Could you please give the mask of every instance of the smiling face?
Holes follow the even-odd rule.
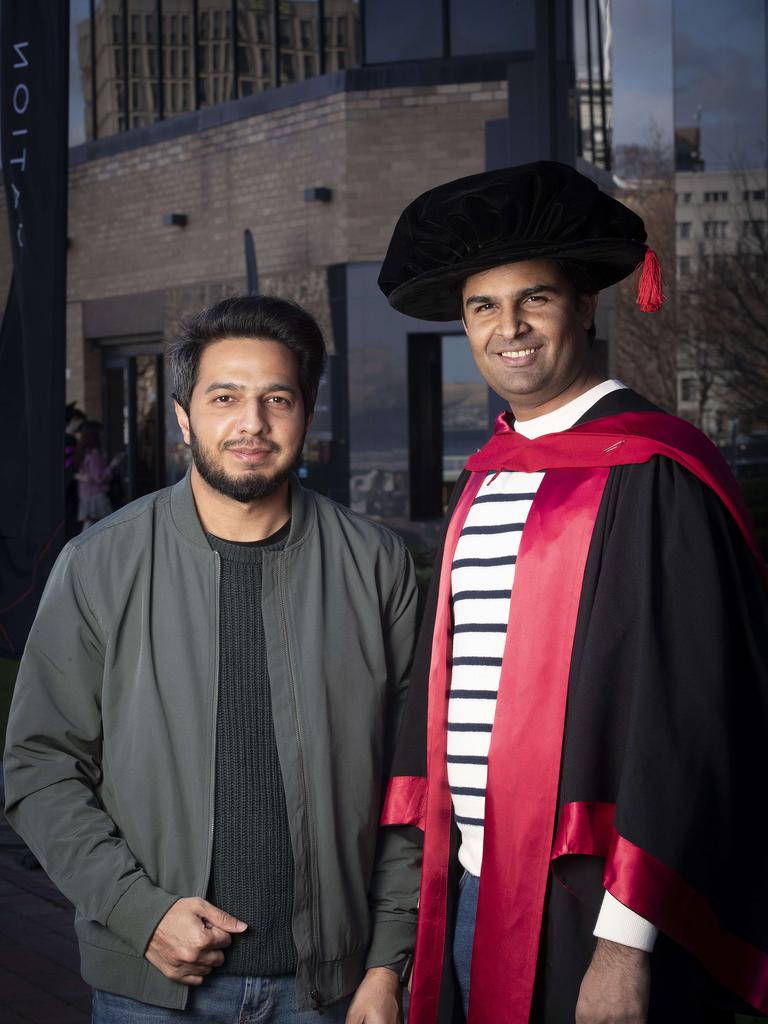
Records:
[[[473,356],[480,372],[491,388],[508,401],[517,419],[526,419],[552,411],[581,394],[600,380],[591,370],[589,328],[593,321],[596,304],[596,295],[579,295],[557,265],[552,260],[532,260],[503,265],[468,277],[463,288],[463,320]]]
[[[251,503],[275,493],[286,481],[299,462],[307,425],[301,394],[296,358],[285,345],[270,340],[231,338],[208,344],[202,353],[188,414],[177,403],[176,414],[186,443],[191,447],[194,471],[210,488],[240,503]]]

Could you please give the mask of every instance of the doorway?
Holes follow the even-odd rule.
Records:
[[[123,451],[125,456],[117,471],[117,486],[113,488],[113,504],[117,506],[165,486],[164,387],[162,341],[151,343],[102,347],[102,372],[104,435],[107,459]]]

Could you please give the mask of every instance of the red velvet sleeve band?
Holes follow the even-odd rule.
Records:
[[[427,777],[398,776],[390,779],[386,792],[380,819],[380,825],[415,825],[423,830],[426,805]]]
[[[616,899],[649,921],[695,956],[716,980],[764,1013],[768,1013],[768,954],[725,930],[706,900],[677,874],[660,861],[617,833],[613,825],[615,805],[607,803],[571,802],[563,807],[551,859],[570,854],[585,854],[605,857],[604,885]]]

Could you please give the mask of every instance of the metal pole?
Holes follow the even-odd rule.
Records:
[[[193,64],[192,63],[193,76],[194,110],[200,110],[199,65],[198,55],[199,45],[198,17],[199,11],[199,7],[198,0],[193,0],[192,8],[193,30],[192,34]]]
[[[322,75],[326,73],[326,57],[325,50],[326,46],[325,33],[325,4],[324,0],[318,0],[318,26],[317,41],[319,61],[319,74]]]
[[[159,120],[164,119],[164,76],[163,41],[162,0],[156,0],[156,19],[157,33],[156,42],[157,64],[157,85],[158,107],[157,115]]]
[[[123,52],[123,87],[124,91],[123,102],[124,130],[129,130],[130,126],[129,76],[129,71],[128,26],[128,21],[127,0],[122,0],[122,17],[123,39],[122,54]]]
[[[92,137],[95,141],[98,135],[97,100],[97,87],[96,68],[97,52],[96,43],[95,0],[90,0],[89,6],[90,10],[90,47],[91,69],[90,80],[91,78],[91,123]]]
[[[239,62],[238,39],[238,26],[237,22],[238,8],[237,0],[231,0],[231,36],[232,58],[232,77],[231,98],[236,99],[239,95]]]
[[[588,97],[589,111],[590,135],[591,162],[595,162],[595,132],[593,98],[592,55],[590,17],[590,0],[584,0],[585,22],[585,28],[587,52]]]
[[[610,171],[612,163],[612,157],[608,130],[607,115],[605,71],[603,48],[602,21],[599,0],[596,0],[596,19],[599,74],[600,101],[603,142],[604,168]]]

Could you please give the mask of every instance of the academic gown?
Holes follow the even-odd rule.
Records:
[[[768,828],[764,797],[768,685],[765,651],[768,632],[765,566],[751,536],[735,485],[715,448],[688,424],[664,414],[629,389],[605,395],[571,430],[553,436],[561,452],[548,456],[549,444],[511,439],[526,454],[506,457],[511,428],[501,417],[493,440],[470,460],[454,492],[414,660],[409,698],[381,824],[415,825],[424,830],[424,861],[409,1024],[448,1024],[464,1020],[455,985],[450,953],[458,873],[458,831],[453,818],[445,762],[450,656],[450,553],[473,497],[490,469],[547,469],[521,538],[489,761],[484,852],[470,991],[469,1024],[571,1024],[581,982],[596,944],[592,933],[605,889],[661,929],[651,961],[650,1022],[727,1021],[732,1010],[768,1012]]]

